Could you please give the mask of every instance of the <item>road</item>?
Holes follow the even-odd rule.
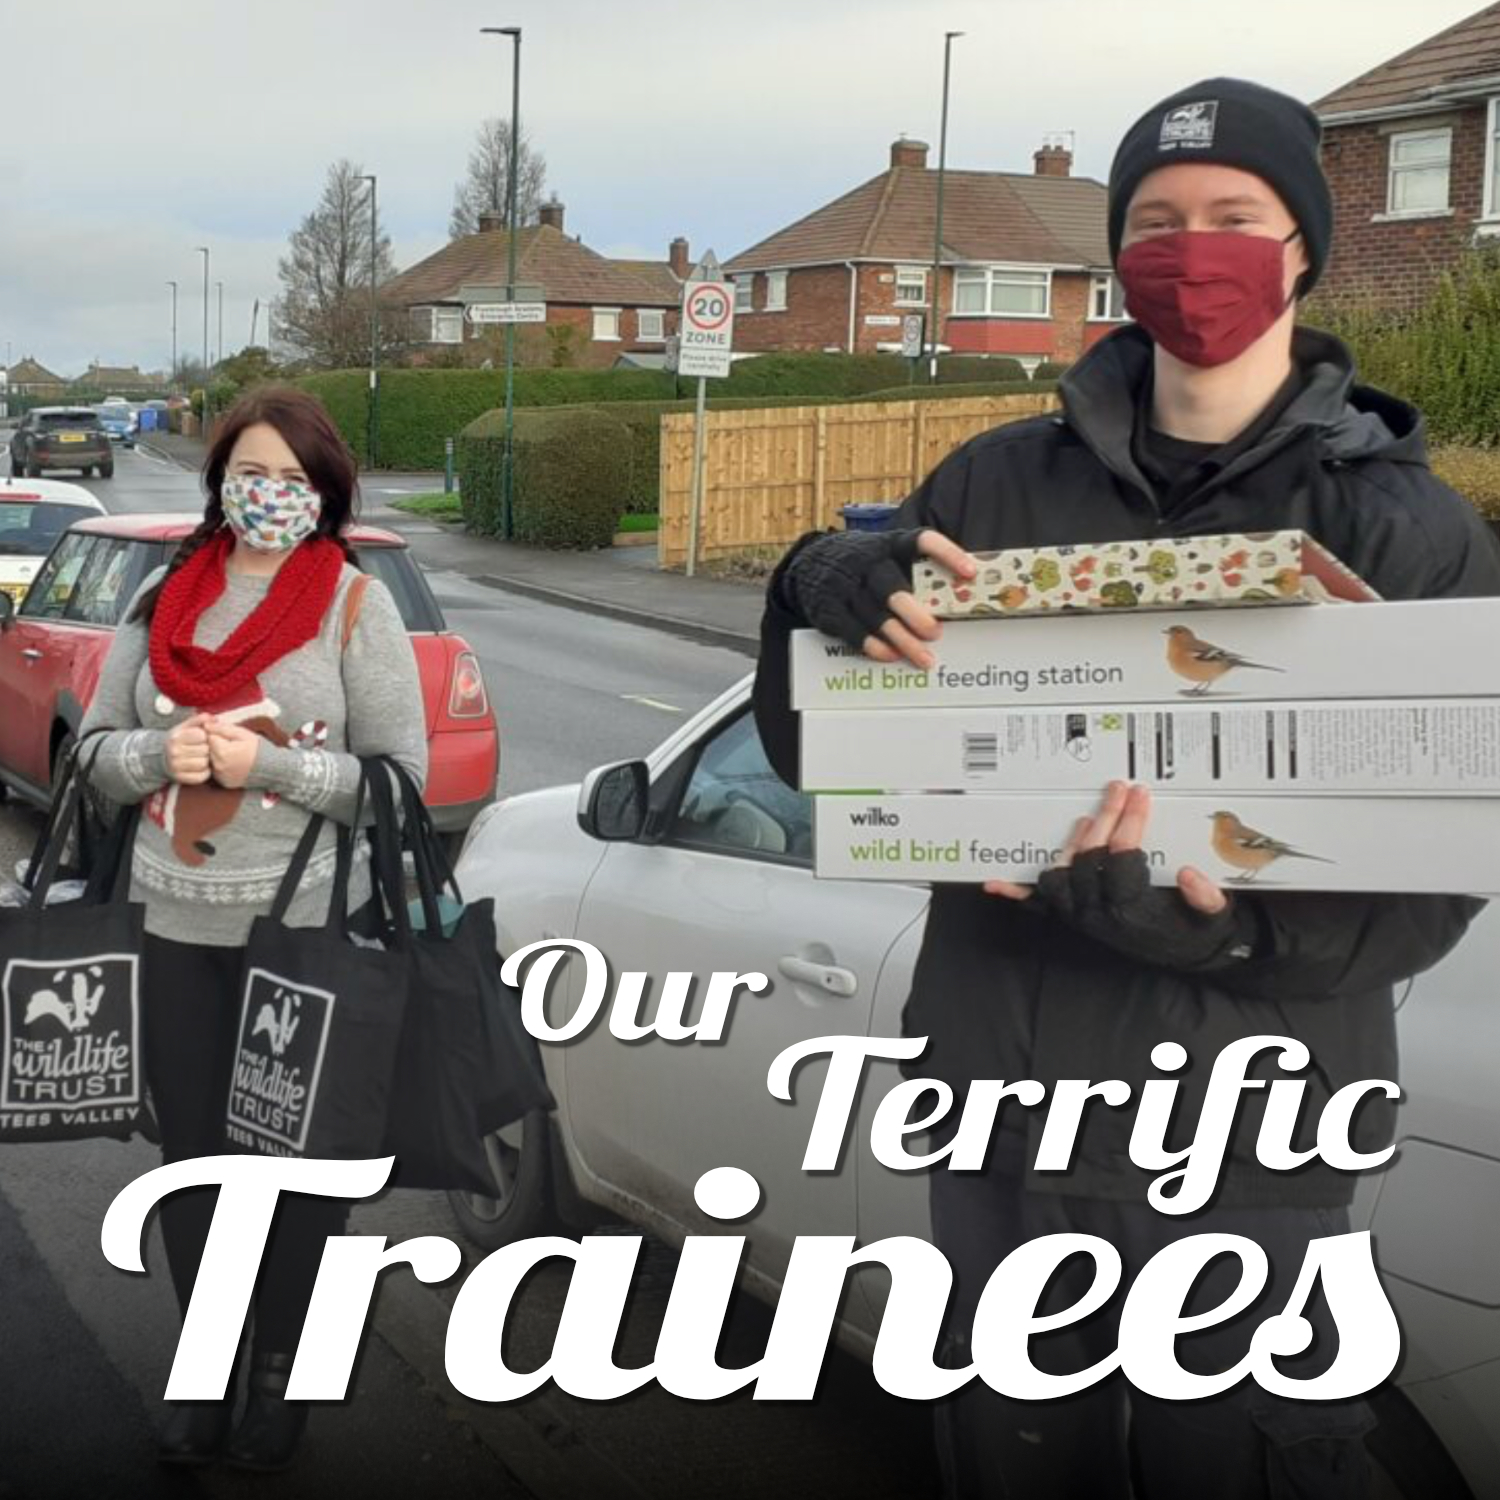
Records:
[[[288,1476],[253,1481],[265,1498],[346,1493],[368,1497],[482,1491],[496,1496],[689,1497],[800,1494],[917,1500],[936,1491],[926,1409],[884,1397],[864,1365],[832,1351],[816,1403],[758,1405],[743,1397],[703,1407],[648,1389],[618,1403],[584,1404],[550,1390],[512,1407],[481,1407],[457,1395],[443,1373],[443,1337],[454,1286],[429,1290],[400,1271],[386,1278],[351,1402],[317,1411],[300,1463]],[[240,1496],[248,1482],[216,1467],[191,1478],[160,1474],[151,1457],[151,1429],[175,1343],[177,1320],[154,1232],[148,1278],[127,1277],[104,1262],[96,1238],[105,1209],[121,1187],[157,1162],[144,1143],[93,1142],[0,1152],[0,1500],[51,1500],[51,1496]],[[744,655],[501,592],[447,572],[429,577],[451,625],[465,634],[481,659],[502,723],[502,792],[512,793],[579,777],[594,764],[642,753],[750,667]],[[114,479],[89,485],[116,511],[198,509],[196,477],[141,453],[120,453]],[[511,1363],[529,1369],[545,1359],[568,1284],[563,1271],[546,1267],[527,1284],[505,1335]],[[424,1233],[458,1238],[443,1196],[401,1192],[357,1209],[351,1228],[397,1240]],[[621,1344],[621,1364],[648,1362],[677,1261],[672,1251],[651,1242]],[[720,1355],[726,1366],[754,1361],[770,1328],[767,1310],[741,1297]],[[9,871],[36,835],[37,817],[13,804],[0,810],[0,871]],[[366,492],[367,520],[402,521],[419,553],[423,528],[388,510],[389,491],[426,488],[426,480],[381,479]]]

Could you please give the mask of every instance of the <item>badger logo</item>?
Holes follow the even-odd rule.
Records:
[[[104,992],[102,967],[94,963],[85,969],[59,970],[52,975],[51,984],[56,987],[39,989],[29,997],[24,1014],[23,1026],[30,1027],[43,1018],[52,1018],[73,1034],[86,1030],[99,1008]]]
[[[1218,104],[1218,100],[1204,100],[1177,106],[1164,113],[1158,144],[1162,150],[1173,150],[1181,148],[1203,148],[1213,145]]]

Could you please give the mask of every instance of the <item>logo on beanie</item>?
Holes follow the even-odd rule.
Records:
[[[1205,148],[1213,145],[1218,105],[1218,100],[1204,100],[1174,107],[1165,114],[1160,131],[1159,146],[1162,150],[1185,148]]]

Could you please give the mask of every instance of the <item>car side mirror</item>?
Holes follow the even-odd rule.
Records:
[[[8,629],[15,619],[15,602],[8,592],[0,589],[0,630]]]
[[[645,828],[649,806],[650,779],[645,761],[633,760],[615,763],[590,771],[581,785],[577,816],[580,828],[591,837],[604,841],[631,841],[640,837]]]

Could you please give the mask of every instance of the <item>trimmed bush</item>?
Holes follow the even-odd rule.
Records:
[[[957,399],[970,396],[995,396],[1041,394],[1055,390],[1055,382],[1026,380],[1024,376],[1020,379],[986,383],[906,387],[874,392],[852,400],[876,401],[931,400]]]
[[[392,369],[381,372],[378,443],[379,467],[386,469],[441,469],[444,459],[444,439],[504,403],[505,379],[504,370]],[[665,372],[640,370],[518,369],[515,373],[515,401],[518,408],[672,397],[675,393],[675,379]],[[320,372],[294,382],[320,398],[356,455],[367,454],[368,371]]]
[[[1044,360],[1034,370],[1031,377],[1033,381],[1057,381],[1070,367],[1068,363]]]
[[[867,391],[893,386],[907,378],[909,362],[896,355],[769,354],[735,362],[729,377],[711,384],[712,397],[793,396],[807,398],[808,403],[857,395]]]
[[[937,367],[937,384],[976,384],[1009,381],[1023,381],[1027,378],[1024,368],[1017,359],[1005,356],[948,355],[939,357]]]
[[[630,489],[630,435],[626,426],[597,407],[524,409],[516,413],[514,436],[513,523],[514,540],[548,548],[584,550],[610,546]],[[504,445],[504,412],[490,413],[467,426],[457,444],[465,522],[471,529],[493,535],[500,528]]]

